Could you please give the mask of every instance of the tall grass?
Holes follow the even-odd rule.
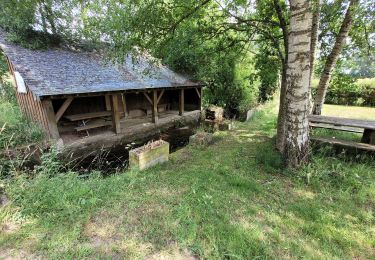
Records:
[[[18,105],[12,100],[7,99],[3,94],[0,98],[0,150],[7,148],[11,148],[20,145],[24,145],[36,142],[43,138],[43,133],[41,129],[35,124],[26,119],[22,114],[20,110]],[[0,87],[10,87],[4,84]]]

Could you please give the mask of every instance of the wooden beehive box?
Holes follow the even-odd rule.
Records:
[[[145,145],[129,151],[129,164],[130,168],[138,168],[141,170],[146,169],[157,164],[165,162],[169,160],[169,143],[163,140],[154,141],[149,143]]]

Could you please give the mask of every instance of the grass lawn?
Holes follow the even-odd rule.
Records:
[[[14,257],[27,258],[91,258],[95,257],[168,259],[223,258],[239,259],[260,258],[280,258],[369,259],[375,256],[375,161],[360,157],[353,161],[343,155],[332,157],[328,149],[315,154],[310,165],[296,172],[289,172],[283,169],[280,157],[273,149],[276,119],[274,107],[270,106],[257,114],[251,122],[238,124],[235,131],[215,133],[215,144],[205,148],[188,146],[171,155],[170,162],[142,172],[130,171],[104,178],[94,172],[89,178],[78,177],[75,173],[59,174],[49,178],[46,174],[39,174],[31,179],[21,173],[3,184],[11,202],[0,208],[0,258]]]

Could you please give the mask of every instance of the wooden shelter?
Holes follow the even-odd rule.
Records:
[[[6,56],[10,71],[13,76],[17,99],[23,113],[30,119],[40,125],[51,139],[57,139],[61,138],[65,141],[77,137],[111,129],[117,134],[125,133],[128,127],[136,125],[149,124],[158,125],[160,119],[168,120],[169,117],[183,116],[187,111],[201,111],[202,83],[194,81],[174,72],[162,65],[146,54],[138,55],[134,57],[130,55],[126,56],[122,64],[107,63],[99,53],[76,51],[64,49],[34,50],[26,49],[6,41],[6,34],[0,31],[0,46]],[[64,139],[64,135],[69,137]]]

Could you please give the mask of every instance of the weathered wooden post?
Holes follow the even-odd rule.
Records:
[[[179,115],[182,116],[184,112],[184,89],[180,89],[179,98]]]
[[[111,95],[111,103],[112,119],[113,129],[114,129],[116,134],[120,133],[121,132],[120,117],[118,102],[118,96],[116,93],[115,95]]]
[[[152,122],[156,124],[158,124],[158,110],[157,112],[158,99],[157,90],[155,90],[153,91],[152,106]]]
[[[43,101],[42,99],[42,105],[45,111],[47,117],[47,121],[48,125],[50,138],[57,140],[60,138],[60,137],[57,125],[56,118],[53,107],[52,100],[48,99],[44,99]]]

